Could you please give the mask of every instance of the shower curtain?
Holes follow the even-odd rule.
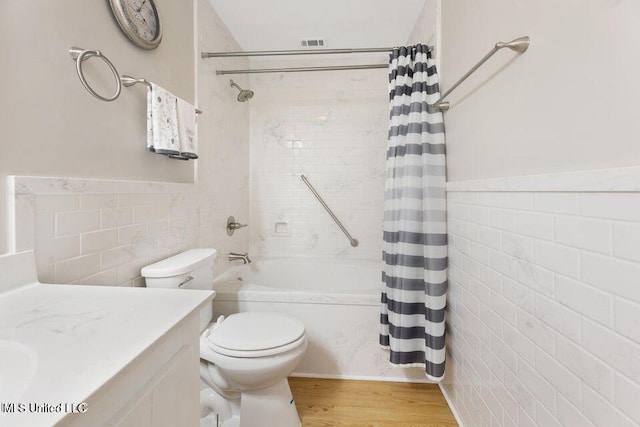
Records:
[[[386,171],[383,236],[383,259],[380,345],[390,350],[390,361],[392,365],[407,367],[417,366],[424,367],[428,378],[435,381],[443,379],[445,365],[445,315],[447,280],[447,254],[444,127],[442,114],[438,108],[430,106],[440,97],[436,68],[426,45],[419,44],[415,46],[395,48],[390,56],[389,72],[390,118]]]

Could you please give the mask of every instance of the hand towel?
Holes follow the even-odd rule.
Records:
[[[198,154],[197,153],[198,149],[196,127],[196,118],[195,107],[183,99],[177,98],[177,106],[178,126],[180,150],[180,157],[188,159],[198,159]]]
[[[177,97],[158,85],[152,83],[147,93],[147,149],[158,154],[171,155],[180,155],[180,150],[177,111]]]

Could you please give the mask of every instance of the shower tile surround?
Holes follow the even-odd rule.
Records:
[[[387,70],[381,69],[333,73],[289,73],[256,75],[251,77],[251,87],[256,93],[251,106],[251,251],[257,255],[270,256],[332,256],[379,260],[382,249],[381,233],[388,111],[388,95],[379,89],[387,86]],[[347,239],[299,177],[305,175],[353,236],[359,240],[360,246],[352,249]],[[286,66],[307,66],[334,63],[336,59],[327,61],[315,59],[304,61],[289,61]],[[340,63],[385,62],[384,54],[381,59],[341,58]],[[288,233],[279,234],[274,231],[277,222],[290,222]],[[253,66],[268,67],[277,63],[261,61]]]
[[[640,335],[637,330],[640,309],[640,168],[616,169],[448,183],[450,277],[448,323],[448,372],[442,386],[464,426],[640,426],[640,412],[637,399],[640,394]]]

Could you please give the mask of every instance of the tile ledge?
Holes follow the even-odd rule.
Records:
[[[554,173],[516,176],[447,182],[446,187],[447,192],[574,192],[640,192],[640,166],[576,171]]]

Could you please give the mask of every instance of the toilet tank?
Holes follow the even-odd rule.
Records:
[[[140,271],[145,280],[147,288],[201,289],[204,290],[212,290],[213,286],[213,273],[212,269],[214,260],[217,252],[215,249],[192,249],[157,262],[145,267]],[[209,304],[200,311],[200,328],[202,332],[205,329],[211,320],[213,315],[213,304]]]
[[[145,267],[141,270],[141,274],[145,278],[146,286],[150,288],[173,288],[212,290],[213,275],[212,268],[214,259],[217,252],[215,249],[192,249],[157,262]]]

